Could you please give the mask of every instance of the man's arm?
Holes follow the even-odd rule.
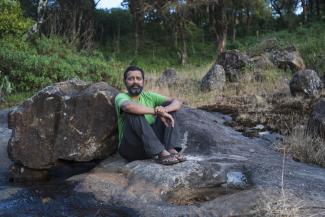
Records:
[[[154,115],[155,113],[155,109],[153,108],[147,107],[143,105],[133,102],[128,100],[128,101],[123,102],[121,106],[121,109],[125,112],[139,115],[150,114]]]
[[[177,111],[181,108],[182,104],[182,102],[176,99],[168,98],[168,96],[166,102],[170,103],[169,104],[168,106],[162,107],[163,108],[165,112],[169,113],[170,112]]]

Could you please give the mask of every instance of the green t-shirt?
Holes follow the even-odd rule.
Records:
[[[115,101],[115,109],[117,113],[118,123],[118,127],[119,143],[119,145],[121,141],[123,136],[124,116],[124,112],[122,111],[121,106],[125,101],[132,101],[143,105],[147,107],[154,108],[161,105],[165,102],[166,102],[166,97],[158,94],[157,93],[149,92],[142,91],[138,100],[132,100],[132,98],[127,94],[129,93],[120,93],[116,96]],[[149,114],[144,114],[145,118],[149,124],[153,124],[155,122],[155,118],[153,115]]]

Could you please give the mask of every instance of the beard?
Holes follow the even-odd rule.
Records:
[[[143,89],[143,88],[142,86],[134,85],[133,86],[127,87],[128,93],[132,96],[136,96],[140,95]]]

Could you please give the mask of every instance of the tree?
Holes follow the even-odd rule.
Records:
[[[128,3],[129,8],[133,19],[134,30],[135,42],[135,54],[138,54],[139,49],[142,44],[144,36],[144,21],[145,7],[144,0],[129,0]]]
[[[19,1],[11,0],[0,0],[0,37],[1,37],[8,34],[19,34],[25,32],[31,25],[31,20],[27,19],[23,16],[23,12],[21,9]]]
[[[45,14],[48,2],[48,0],[39,0],[39,2],[37,10],[37,20],[35,24],[31,27],[27,33],[27,38],[31,39],[36,33],[40,33],[40,29],[44,21]]]
[[[45,24],[43,26],[41,30],[44,34],[48,36],[53,35],[58,35],[62,36],[67,39],[72,43],[76,45],[82,49],[87,49],[91,48],[93,44],[94,24],[94,13],[96,4],[95,4],[94,0],[55,0],[48,7]]]

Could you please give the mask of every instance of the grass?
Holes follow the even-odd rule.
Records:
[[[8,95],[5,96],[5,101],[1,103],[0,101],[0,108],[7,108],[15,106],[19,104],[35,94],[35,92],[24,92],[20,93],[12,93]]]
[[[305,130],[307,126],[301,125],[293,129],[291,134],[285,136],[283,142],[276,144],[277,149],[278,148],[286,147],[294,159],[307,163],[311,163],[319,165],[325,168],[325,142],[323,139],[306,134]]]

